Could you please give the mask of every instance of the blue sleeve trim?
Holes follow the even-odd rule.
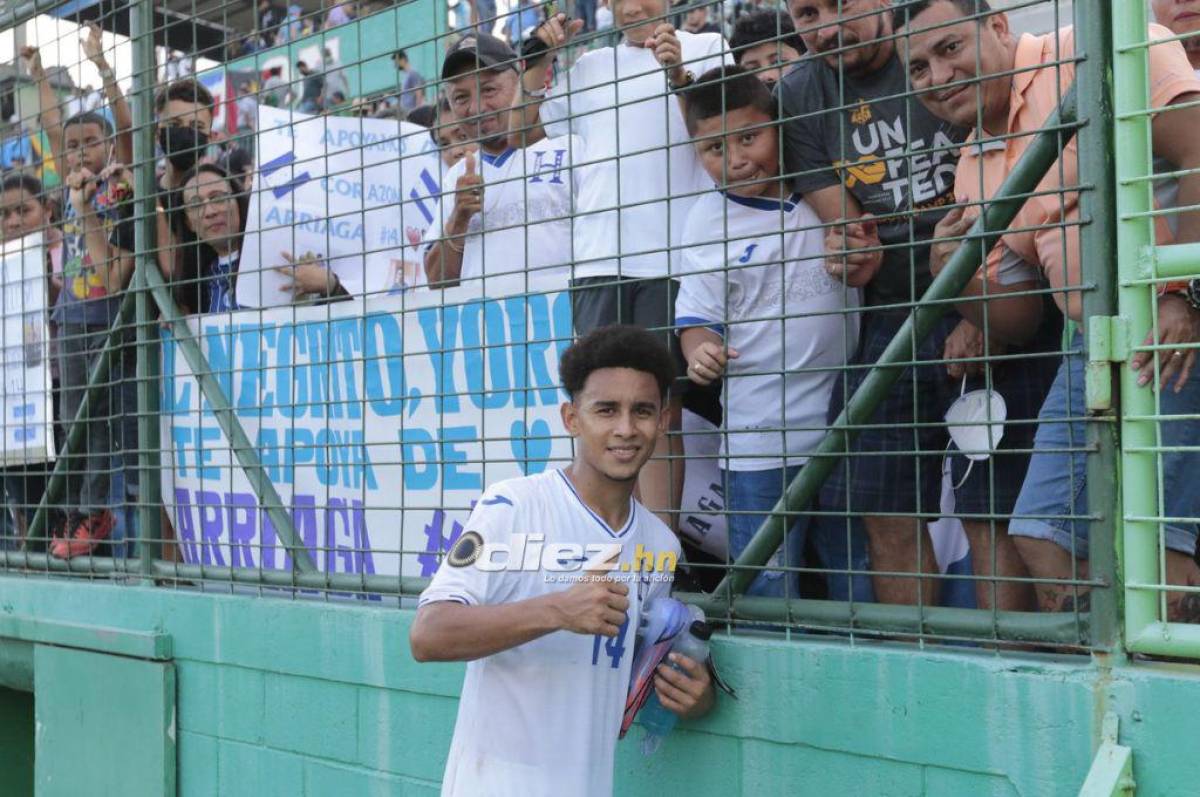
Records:
[[[703,318],[694,316],[682,316],[676,318],[677,333],[682,331],[681,327],[705,327],[712,330],[717,334],[723,337],[725,336],[725,327],[723,324],[715,323]]]

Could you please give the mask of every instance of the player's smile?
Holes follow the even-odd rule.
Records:
[[[620,481],[634,479],[647,459],[651,456],[662,425],[662,403],[654,377],[646,373],[626,368],[605,368],[594,371],[574,403],[568,428],[574,436],[581,461],[591,470],[609,479]]]
[[[635,461],[642,449],[642,446],[627,444],[616,444],[608,447],[608,450],[613,457],[623,463],[627,463]]]

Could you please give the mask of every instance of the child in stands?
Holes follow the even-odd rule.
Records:
[[[823,227],[812,209],[781,178],[776,105],[767,86],[753,72],[736,66],[709,70],[685,92],[685,120],[703,168],[719,189],[700,196],[690,211],[683,232],[682,276],[674,310],[689,380],[704,386],[722,377],[727,387],[723,456],[731,559],[739,556],[823,436],[830,391],[858,338],[857,293],[828,276],[824,268]],[[747,594],[798,598],[798,573],[767,569],[757,576]],[[768,565],[798,567],[811,518],[795,517],[784,542]],[[844,535],[818,535],[815,542],[826,568],[847,570]],[[845,575],[831,578],[830,597],[848,597]]]

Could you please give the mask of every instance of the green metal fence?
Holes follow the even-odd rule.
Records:
[[[748,547],[738,556],[692,556],[682,597],[736,627],[1005,646],[1041,643],[1068,651],[1113,652],[1124,644],[1134,652],[1194,656],[1193,624],[1168,622],[1164,510],[1160,394],[1136,385],[1136,375],[1122,367],[1116,392],[1111,375],[1137,351],[1155,316],[1155,286],[1196,276],[1191,244],[1154,246],[1146,17],[1141,3],[1113,4],[1111,13],[1081,13],[1083,4],[1029,1],[998,4],[1042,33],[1075,23],[1074,52],[1007,75],[1014,82],[1039,69],[1071,68],[1076,76],[997,192],[967,206],[980,215],[929,289],[890,309],[907,316],[875,363],[839,366],[842,378],[867,373],[830,423]],[[136,416],[138,492],[116,503],[128,511],[137,542],[67,559],[52,555],[54,527],[68,505],[68,453],[87,448],[84,424],[70,422],[44,492],[28,507],[19,549],[0,550],[0,564],[13,573],[153,582],[170,588],[409,603],[428,582],[416,559],[443,555],[453,517],[464,521],[470,505],[435,491],[423,502],[405,501],[405,480],[417,473],[481,474],[505,468],[506,475],[563,460],[534,451],[570,450],[564,434],[537,430],[535,353],[546,359],[569,343],[570,329],[536,328],[532,306],[567,294],[534,274],[519,274],[519,319],[502,317],[511,336],[498,346],[487,339],[488,313],[513,306],[511,294],[496,299],[485,279],[451,291],[362,289],[348,302],[188,317],[178,300],[181,279],[160,269],[160,256],[181,246],[161,238],[155,99],[163,41],[243,65],[229,51],[201,43],[207,29],[188,27],[173,13],[183,10],[227,35],[245,32],[246,10],[232,4],[182,9],[140,0],[116,11],[103,6],[73,15],[129,35],[108,50],[128,60],[127,94],[132,111],[133,271],[77,421],[113,388],[110,368],[134,351],[136,403],[103,412],[114,428],[124,416]],[[861,511],[822,508],[817,497],[830,474],[876,455],[853,448],[853,439],[880,426],[873,411],[889,394],[921,392],[912,370],[979,363],[987,387],[995,369],[1018,358],[999,351],[984,319],[984,349],[972,355],[917,356],[1027,199],[1080,194],[1080,220],[1059,223],[1082,236],[1081,280],[1057,291],[1042,283],[1030,296],[1078,295],[1083,303],[1082,345],[1068,336],[1044,357],[1087,356],[1087,416],[1074,419],[1088,430],[1064,451],[1087,458],[1088,503],[1052,520],[1088,525],[1089,563],[1070,555],[1068,572],[1051,577],[982,571],[968,575],[896,572],[899,580],[987,587],[993,609],[955,608],[918,598],[913,606],[828,598],[823,583],[832,575],[869,583],[880,568],[809,561],[786,569],[803,577],[801,590],[781,598],[746,596],[746,589],[787,539],[790,518],[816,518],[835,525],[847,547],[862,543]],[[355,85],[379,86],[387,46],[375,42],[382,25],[396,25],[394,45],[419,52],[425,64],[444,52],[454,26],[441,3],[406,3],[287,45],[285,61],[339,37],[356,41],[339,67],[354,69]],[[402,477],[392,491],[316,495],[310,512],[352,540],[322,536],[295,505],[294,473],[312,474],[339,455],[331,431],[360,432],[344,449]],[[232,357],[238,335],[261,335],[272,318],[312,336],[288,349],[315,362],[312,394],[267,395],[265,384],[285,367]],[[355,396],[333,394],[330,370],[346,366],[378,374],[381,381],[433,379],[433,393],[388,398],[389,447],[369,435],[369,377],[359,376]],[[513,416],[483,411],[465,439],[439,419],[431,439],[404,437],[419,401],[483,403],[489,395],[522,410]],[[1007,513],[944,511],[918,503],[911,520],[920,556],[925,524],[947,515],[988,525],[989,562],[996,562]],[[288,414],[281,432],[302,428],[296,417],[320,406],[327,437],[309,436],[271,447],[261,435],[263,413]],[[399,193],[342,215],[362,225],[380,207],[416,219],[416,187],[402,180],[406,151],[394,158]],[[1072,602],[1040,611],[995,608],[1001,588],[1056,587]],[[441,371],[469,357],[482,374],[494,360],[521,357],[523,374],[504,386]],[[396,546],[373,549],[365,537],[372,513],[387,510],[404,524]],[[1043,187],[1073,137],[1079,152],[1079,184]],[[559,74],[586,51],[590,59],[616,57],[603,48],[611,33],[589,33],[562,55]],[[289,163],[291,179],[307,168],[333,181],[353,174],[332,166],[334,144],[320,156]],[[12,9],[0,22],[0,30],[37,32],[28,22],[54,8],[51,4]],[[840,126],[864,102],[842,83],[838,105],[782,120],[837,114]],[[914,441],[925,427],[947,427],[940,416],[908,423],[914,443],[892,454],[930,460]],[[914,274],[928,265],[915,238],[880,248],[902,252]],[[406,333],[428,319],[441,337],[425,351],[413,345]],[[251,202],[265,203],[287,187],[260,172]],[[190,463],[200,482],[187,499],[212,503],[183,506],[175,490]],[[179,410],[181,363],[196,377],[196,394]],[[873,19],[873,4],[846,0],[842,19]],[[339,361],[333,343],[341,333],[361,342],[357,355]],[[434,547],[422,548],[417,517],[441,517],[447,529],[426,528]],[[601,167],[614,156],[572,152],[579,170]],[[380,266],[396,246],[363,242],[368,261]],[[635,215],[654,202],[624,201],[618,194],[607,208]],[[908,86],[893,96],[915,115],[922,93]],[[848,57],[864,44],[840,39],[825,58]],[[448,322],[472,314],[461,339],[444,337]],[[730,248],[741,246],[725,218],[712,220]],[[909,163],[938,150],[927,142],[904,150]],[[75,47],[75,29],[60,41],[35,41],[42,49]],[[399,22],[428,14],[428,25],[412,33]],[[233,502],[242,478],[254,499],[250,505]],[[270,69],[274,50],[253,55],[255,69]],[[224,448],[208,476],[209,440]],[[397,330],[405,339],[390,349],[383,330]],[[903,34],[882,37],[889,47],[911,44]],[[807,231],[821,236],[841,226],[828,221]],[[351,97],[330,118],[358,112]],[[782,61],[783,25],[770,41]],[[677,465],[720,456],[675,455]],[[371,555],[390,564],[373,571],[362,563]],[[981,33],[990,13],[967,15]],[[839,163],[839,184],[859,178]],[[269,89],[259,84],[242,98],[263,98]],[[335,407],[359,421],[335,424]],[[729,515],[726,507],[708,507],[705,517]],[[266,285],[265,271],[239,274]],[[974,465],[995,477],[994,460]],[[435,133],[454,126],[435,116]],[[797,18],[806,37],[818,28]],[[430,74],[429,95],[444,89]],[[292,90],[303,93],[303,78],[293,76]],[[38,114],[18,107],[26,123]],[[317,215],[339,213],[327,203]],[[522,229],[528,217],[506,222]]]
[[[1194,243],[1164,244],[1155,229],[1155,220],[1164,217],[1164,210],[1155,203],[1151,188],[1156,175],[1152,147],[1152,97],[1149,72],[1151,42],[1140,33],[1146,26],[1146,10],[1135,3],[1114,8],[1114,102],[1116,113],[1118,313],[1114,320],[1096,319],[1097,325],[1108,324],[1114,348],[1112,359],[1124,363],[1141,351],[1193,351],[1190,340],[1179,344],[1161,335],[1159,294],[1200,275]],[[1121,543],[1124,584],[1124,618],[1127,648],[1135,652],[1195,658],[1200,649],[1190,605],[1196,588],[1192,578],[1184,582],[1168,570],[1167,526],[1196,522],[1196,517],[1174,517],[1164,490],[1164,459],[1173,451],[1195,449],[1167,439],[1167,428],[1195,422],[1195,415],[1183,409],[1163,408],[1169,388],[1158,390],[1139,385],[1134,372],[1121,367],[1119,381],[1121,404]],[[1177,593],[1182,616],[1172,618],[1167,605],[1170,593]],[[1190,173],[1181,164],[1178,174],[1185,177]],[[1144,329],[1156,330],[1146,337]],[[1177,37],[1186,42],[1188,33]]]

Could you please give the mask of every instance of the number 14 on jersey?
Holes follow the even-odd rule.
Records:
[[[624,641],[629,624],[629,617],[627,612],[624,621],[621,625],[617,635],[613,637],[608,637],[598,634],[594,636],[592,663],[595,666],[600,664],[602,646],[612,668],[619,668],[621,659],[626,649]]]

